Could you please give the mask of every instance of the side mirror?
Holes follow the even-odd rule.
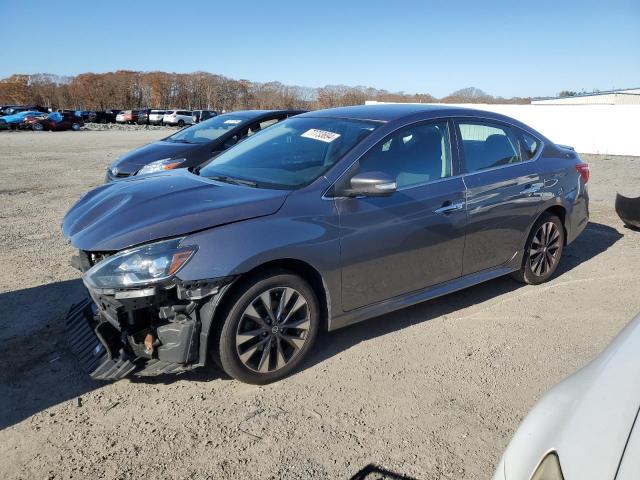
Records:
[[[396,180],[391,177],[387,174],[382,172],[368,172],[354,175],[350,180],[350,189],[346,193],[350,196],[359,196],[378,197],[389,196],[396,192],[397,188]]]

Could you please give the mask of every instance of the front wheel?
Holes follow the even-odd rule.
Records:
[[[557,216],[545,213],[538,220],[533,228],[526,245],[522,267],[512,274],[513,278],[523,283],[536,285],[548,281],[555,272],[559,264],[565,241],[565,232],[561,221]]]
[[[281,379],[294,371],[308,354],[318,334],[320,322],[318,300],[311,286],[300,276],[284,271],[263,274],[244,286],[233,296],[224,316],[224,322],[216,339],[217,346],[213,344],[215,360],[229,376],[244,382],[255,384],[265,384]]]
[[[44,126],[40,123],[35,123],[33,124],[32,125],[32,129],[33,131],[37,131],[39,132],[44,130]]]
[[[79,131],[81,127],[80,128],[80,124],[76,123],[74,123],[71,125],[71,129],[74,131]]]

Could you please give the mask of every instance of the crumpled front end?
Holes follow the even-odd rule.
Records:
[[[143,285],[136,288],[106,290],[94,288],[83,279],[90,296],[71,307],[66,317],[67,336],[70,348],[80,362],[83,369],[95,380],[118,380],[130,374],[145,376],[184,371],[205,364],[205,359],[200,356],[200,337],[202,322],[199,309],[210,297],[216,294],[223,283],[228,283],[229,279],[185,283],[174,277],[170,281],[155,285]],[[85,272],[97,263],[107,258],[109,254],[98,254],[81,251],[71,263]]]

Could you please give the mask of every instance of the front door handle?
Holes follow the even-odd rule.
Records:
[[[525,187],[526,188],[519,193],[523,195],[536,193],[541,190],[544,184],[542,183],[533,183],[535,184],[530,184]]]
[[[455,202],[447,201],[439,208],[434,211],[437,214],[448,214],[454,211],[458,211],[464,209],[466,203],[462,200],[460,200]]]

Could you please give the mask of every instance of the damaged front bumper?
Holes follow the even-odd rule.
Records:
[[[230,283],[231,277],[212,281],[191,282],[187,284],[175,279],[166,284],[119,291],[99,291],[86,285],[90,297],[72,306],[66,317],[66,332],[69,345],[84,370],[95,380],[117,380],[131,374],[146,376],[185,371],[205,364],[205,349],[200,349],[202,327],[201,308],[210,298],[218,293],[220,286]],[[80,261],[76,258],[75,264],[85,270],[87,263],[86,257]],[[210,325],[210,319],[206,319],[206,327]]]

